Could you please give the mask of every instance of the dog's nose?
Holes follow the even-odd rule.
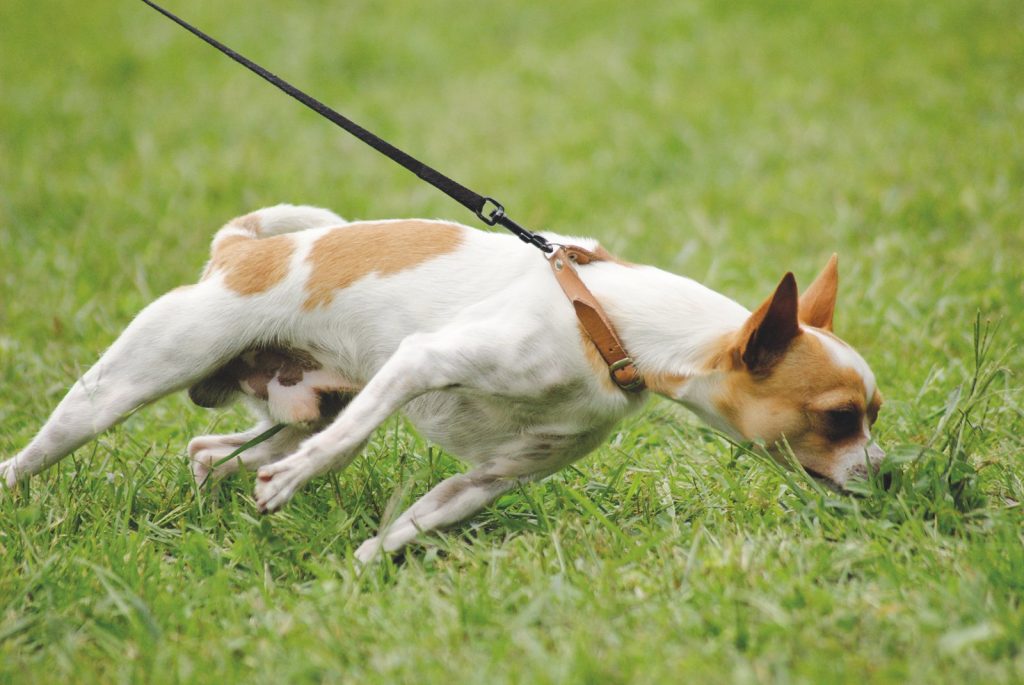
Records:
[[[871,443],[865,449],[866,457],[865,461],[852,466],[849,471],[848,476],[854,479],[867,479],[870,474],[878,473],[882,462],[885,458],[885,452],[877,444]],[[886,473],[881,475],[881,483],[883,488],[888,490],[892,483],[892,473]]]
[[[873,470],[877,473],[886,456],[885,452],[876,443],[871,443],[868,448],[868,459]],[[893,484],[893,475],[891,471],[887,471],[880,476],[882,490],[889,491]]]
[[[864,464],[858,464],[849,469],[849,478],[861,480],[868,478],[868,467]],[[872,470],[877,470],[876,466],[872,465]]]

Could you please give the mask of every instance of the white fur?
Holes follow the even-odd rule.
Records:
[[[259,237],[289,233],[296,246],[287,277],[266,292],[244,297],[226,288],[223,275],[215,272],[195,286],[170,292],[145,308],[91,370],[75,384],[36,437],[21,453],[0,465],[0,480],[11,484],[50,465],[146,403],[198,381],[235,356],[260,345],[283,343],[312,353],[332,378],[342,378],[361,390],[332,424],[317,433],[298,423],[218,470],[218,474],[243,466],[259,469],[255,498],[262,511],[278,510],[313,476],[348,465],[379,424],[401,409],[426,437],[472,465],[469,471],[444,481],[357,551],[360,561],[403,546],[423,531],[453,523],[475,512],[518,483],[546,476],[593,450],[621,418],[642,406],[647,393],[628,394],[611,387],[587,358],[573,308],[561,292],[544,257],[513,237],[461,227],[462,243],[452,252],[386,277],[371,274],[335,294],[329,305],[309,311],[302,307],[310,266],[306,259],[315,240],[344,220],[323,209],[283,205],[259,211]],[[604,306],[642,371],[692,377],[677,398],[714,425],[732,430],[710,401],[717,381],[702,366],[725,335],[741,327],[749,311],[694,281],[653,268],[602,262],[580,267],[580,275]],[[206,480],[216,462],[272,424],[266,420],[242,434],[197,437],[188,447],[197,480]],[[277,399],[301,398],[302,387],[277,389]],[[548,235],[549,240],[593,247],[593,241]],[[253,232],[229,223],[216,238]],[[296,404],[260,410],[276,419]]]
[[[804,327],[804,331],[816,336],[821,341],[833,360],[838,366],[851,369],[860,375],[864,382],[866,393],[865,401],[870,401],[877,388],[875,376],[865,360],[852,347],[837,339],[814,329]]]

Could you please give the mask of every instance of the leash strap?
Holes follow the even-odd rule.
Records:
[[[141,0],[147,5],[284,92],[435,187],[470,210],[488,226],[499,225],[513,233],[523,241],[536,247],[546,254],[550,254],[555,249],[544,237],[528,230],[507,216],[501,203],[491,198],[477,193],[408,154],[257,64],[150,0]]]
[[[548,259],[556,279],[575,310],[579,322],[608,366],[612,381],[621,389],[628,392],[639,392],[645,389],[644,381],[632,358],[628,354],[603,308],[583,282],[575,268],[576,265],[584,265],[594,261],[607,261],[610,256],[602,250],[592,252],[576,246],[559,246]]]

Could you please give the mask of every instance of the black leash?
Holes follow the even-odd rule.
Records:
[[[146,4],[273,85],[432,185],[473,212],[488,226],[500,225],[518,236],[521,240],[538,248],[547,255],[556,248],[542,236],[528,230],[507,216],[502,204],[492,198],[478,194],[392,145],[356,123],[193,26],[150,0],[141,0]]]

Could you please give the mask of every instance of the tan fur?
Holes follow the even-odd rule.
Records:
[[[284,235],[261,239],[250,238],[243,235],[225,235],[215,243],[211,260],[203,277],[204,279],[217,272],[223,272],[226,287],[241,295],[252,295],[267,291],[282,280],[287,274],[290,261],[295,249],[294,241],[290,236]]]
[[[632,267],[636,265],[626,261],[612,254],[601,245],[599,243],[591,252],[598,257],[599,261],[605,261],[614,263],[623,266]]]
[[[856,408],[862,415],[869,411],[864,380],[855,370],[835,364],[821,341],[812,335],[800,333],[791,343],[785,355],[765,374],[752,373],[741,366],[729,371],[715,404],[719,411],[747,438],[760,437],[770,445],[784,438],[795,452],[808,456],[802,462],[804,467],[827,476],[832,473],[832,460],[843,446],[829,442],[820,421],[821,413],[840,406]],[[876,393],[870,404],[876,414],[880,396]]]
[[[309,310],[329,304],[335,292],[372,273],[385,276],[413,268],[429,260],[454,251],[462,241],[462,229],[455,225],[414,220],[395,222],[370,222],[345,226],[331,231],[315,242],[308,258],[312,270],[306,286],[307,296],[302,308]]]
[[[259,240],[261,221],[257,212],[231,219],[228,226],[246,233],[229,232],[215,237],[211,249],[211,258],[200,280],[204,280],[218,272],[224,272],[226,287],[242,295],[251,295],[265,292],[282,280],[287,273],[290,260],[295,248],[293,241],[287,236],[281,236]]]
[[[670,398],[674,398],[678,396],[682,390],[683,385],[690,379],[687,376],[673,373],[659,373],[645,373],[643,376],[645,384],[648,390]]]
[[[837,298],[838,280],[838,255],[833,254],[826,266],[816,279],[799,298],[799,320],[805,324],[831,332],[833,328],[833,316]]]

